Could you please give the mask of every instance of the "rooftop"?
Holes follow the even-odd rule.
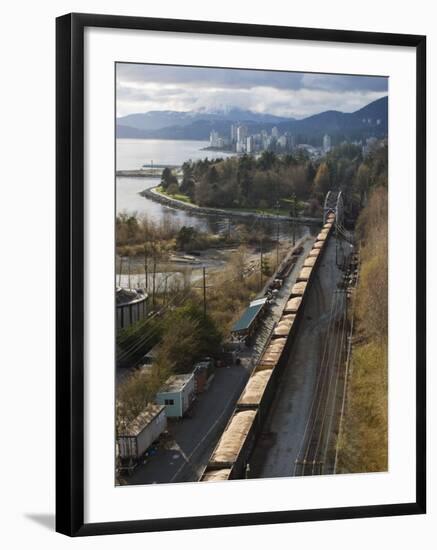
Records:
[[[266,298],[256,300],[252,301],[249,306],[244,312],[238,321],[234,324],[232,328],[232,332],[239,332],[248,330],[264,306],[266,302]]]
[[[116,287],[116,302],[117,306],[119,306],[144,300],[147,296],[143,289],[136,289]]]
[[[120,436],[121,437],[131,436],[135,437],[139,435],[151,422],[165,407],[161,405],[151,403],[146,406],[145,410],[141,413],[125,427],[125,429],[121,431]]]
[[[174,392],[182,390],[190,380],[194,376],[192,372],[187,374],[183,374],[175,375],[170,376],[165,383],[160,389],[158,393],[163,393]]]

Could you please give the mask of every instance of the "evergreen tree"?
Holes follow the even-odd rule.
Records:
[[[322,162],[319,167],[316,174],[314,184],[315,182],[315,190],[317,194],[324,196],[330,190],[331,184],[331,180],[329,168],[326,162]]]
[[[170,185],[175,183],[177,186],[178,182],[176,176],[174,175],[168,167],[165,167],[162,173],[161,180],[161,185],[165,191],[166,190],[167,190]]]

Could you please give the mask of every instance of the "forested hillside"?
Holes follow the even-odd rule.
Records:
[[[371,192],[369,202],[360,215],[357,229],[358,237],[361,242],[361,269],[356,298],[354,342],[350,368],[350,374],[344,427],[339,444],[339,473],[387,471],[388,465],[388,332],[388,224],[388,195],[386,185],[380,185]]]

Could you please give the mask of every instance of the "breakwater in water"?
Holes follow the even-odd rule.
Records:
[[[174,198],[166,196],[158,192],[155,187],[141,191],[140,195],[154,201],[169,207],[184,210],[200,216],[210,216],[228,218],[238,218],[246,220],[251,219],[289,221],[293,221],[307,225],[310,224],[321,224],[322,218],[307,218],[301,217],[295,219],[285,216],[257,212],[215,208],[207,207],[200,207],[196,205],[178,200]]]

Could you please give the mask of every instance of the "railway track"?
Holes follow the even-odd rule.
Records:
[[[294,466],[294,476],[318,475],[331,473],[330,455],[337,418],[340,380],[345,359],[347,322],[346,300],[346,293],[344,289],[337,289],[332,297],[326,335],[323,347],[322,357],[316,381],[308,418],[298,454]]]

